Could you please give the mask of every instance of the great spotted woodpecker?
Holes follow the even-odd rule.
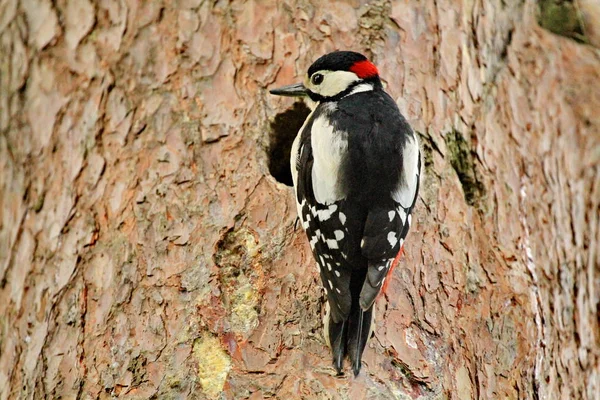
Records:
[[[271,90],[271,94],[285,96],[308,96],[312,110],[293,143],[290,161],[299,218],[306,233],[327,295],[328,309],[325,318],[325,336],[332,350],[333,362],[338,374],[342,373],[344,355],[349,355],[355,377],[360,371],[362,354],[372,330],[374,302],[387,276],[399,258],[411,221],[411,216],[418,194],[421,163],[418,139],[393,100],[383,89],[376,66],[358,52],[337,51],[322,56],[311,65],[303,82]]]

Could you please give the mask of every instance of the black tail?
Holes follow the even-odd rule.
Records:
[[[346,340],[348,328],[348,321],[344,321],[340,323],[335,323],[329,314],[328,330],[328,336],[333,358],[333,363],[338,375],[342,375],[343,361],[346,352]]]
[[[351,361],[354,374],[356,376],[360,373],[362,355],[371,332],[371,326],[373,318],[373,309],[374,305],[373,301],[365,311],[361,308],[359,299],[363,284],[366,277],[366,270],[358,274],[354,274],[351,279],[350,286],[352,301],[349,313],[345,319],[344,316],[336,315],[339,321],[336,324],[328,304],[327,313],[325,317],[325,328],[327,339],[332,351],[333,363],[339,376],[342,374],[344,356],[348,355]]]
[[[326,316],[327,320],[326,324],[327,338],[332,352],[333,364],[338,374],[341,375],[343,368],[343,359],[347,353],[352,363],[352,367],[355,377],[360,373],[362,355],[371,332],[371,328],[373,309],[373,304],[368,310],[363,311],[356,301],[352,308],[348,319],[339,323],[335,323],[330,313]]]
[[[362,354],[371,333],[371,326],[373,314],[373,305],[366,310],[362,310],[357,301],[353,303],[353,304],[348,323],[347,346],[347,351],[352,364],[353,371],[355,376],[359,374],[361,367]]]

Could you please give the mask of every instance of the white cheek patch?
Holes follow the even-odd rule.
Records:
[[[332,97],[347,89],[351,85],[355,82],[359,81],[360,79],[355,73],[348,71],[319,71],[324,77],[323,81],[318,85],[310,84],[308,89],[325,97]]]

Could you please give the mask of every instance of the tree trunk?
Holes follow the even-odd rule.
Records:
[[[592,1],[572,2],[520,0],[462,1],[438,0],[309,2],[305,0],[162,1],[122,0],[0,0],[0,398],[145,398],[254,399],[469,398],[597,399],[600,389],[600,71],[598,8]],[[322,332],[323,294],[305,235],[295,227],[296,211],[289,179],[289,144],[307,112],[305,106],[267,94],[267,87],[297,82],[315,58],[334,49],[353,49],[367,54],[378,66],[388,90],[421,138],[425,174],[404,256],[386,293],[377,300],[376,329],[366,350],[361,376],[336,378]]]

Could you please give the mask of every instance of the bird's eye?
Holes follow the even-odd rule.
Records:
[[[311,81],[314,85],[318,85],[322,83],[323,79],[324,78],[322,74],[317,73],[312,76]]]

